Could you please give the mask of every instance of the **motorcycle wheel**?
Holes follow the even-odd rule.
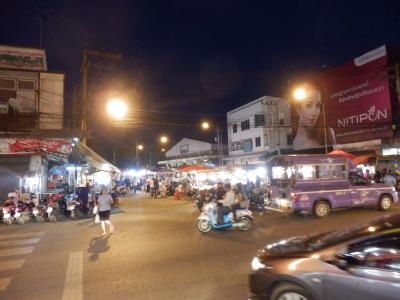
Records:
[[[245,231],[246,231],[250,229],[252,225],[252,221],[249,218],[245,217],[241,217],[239,220],[239,226],[238,226],[240,230]]]
[[[35,218],[37,223],[43,223],[45,221],[43,216],[39,215],[38,214]]]
[[[212,227],[209,221],[207,220],[202,219],[197,221],[197,228],[200,232],[204,233],[208,233],[207,232],[211,231]]]
[[[3,222],[7,225],[12,225],[13,222],[11,218],[6,218],[8,219],[3,219]]]
[[[25,218],[23,217],[18,217],[16,220],[18,224],[22,225],[25,224]]]

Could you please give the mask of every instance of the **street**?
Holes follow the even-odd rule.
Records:
[[[256,251],[266,243],[294,235],[325,231],[337,228],[383,214],[371,208],[338,211],[323,219],[290,215],[274,212],[267,212],[263,215],[255,214],[256,219],[253,227],[248,233],[231,230],[212,232],[206,235],[200,234],[195,227],[198,211],[191,202],[181,200],[175,201],[171,198],[151,199],[140,194],[122,198],[120,208],[115,210],[111,217],[115,227],[115,233],[101,238],[101,227],[90,220],[70,221],[54,223],[0,226],[0,299],[8,300],[31,299],[71,300],[90,299],[247,299],[248,293],[247,278],[250,271],[250,262]],[[399,204],[390,211],[400,211]]]

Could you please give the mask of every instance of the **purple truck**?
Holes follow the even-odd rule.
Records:
[[[304,211],[313,213],[316,217],[321,218],[328,216],[332,209],[341,208],[347,208],[365,206],[374,206],[384,211],[388,210],[394,203],[398,202],[398,196],[394,187],[381,184],[376,184],[372,183],[367,179],[357,174],[355,169],[350,160],[345,157],[338,155],[324,155],[314,154],[312,155],[282,155],[273,157],[267,162],[268,174],[270,177],[271,189],[269,203],[277,206],[290,209],[296,213]]]

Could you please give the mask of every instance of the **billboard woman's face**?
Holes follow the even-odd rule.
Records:
[[[321,109],[321,99],[319,93],[315,92],[317,93],[313,93],[301,103],[297,109],[299,117],[299,126],[302,127],[315,127],[317,124],[319,117]]]

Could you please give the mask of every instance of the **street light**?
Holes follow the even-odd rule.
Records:
[[[161,136],[160,141],[161,143],[166,144],[168,142],[168,138],[165,136]]]
[[[162,147],[161,152],[165,152],[166,150],[167,149],[163,148]]]
[[[107,103],[106,107],[108,114],[114,118],[114,119],[121,120],[125,118],[127,114],[128,110],[128,106],[127,105],[124,101],[120,99],[114,98],[115,99],[110,99]]]
[[[201,124],[202,128],[206,130],[210,128],[210,124],[209,123],[205,121],[206,122],[204,122]]]
[[[219,127],[218,121],[216,124],[216,131],[217,137],[216,135],[218,149],[219,163],[222,167],[223,162],[223,158],[222,155],[223,151],[222,144],[222,131]],[[204,121],[201,125],[201,127],[205,130],[211,129],[209,128],[211,127],[210,125],[207,121]]]
[[[303,100],[307,97],[307,93],[305,88],[303,87],[298,87],[294,90],[293,95],[294,99],[298,101],[302,101]]]
[[[137,146],[137,149],[141,151],[144,149],[144,146],[140,144],[140,145]]]

